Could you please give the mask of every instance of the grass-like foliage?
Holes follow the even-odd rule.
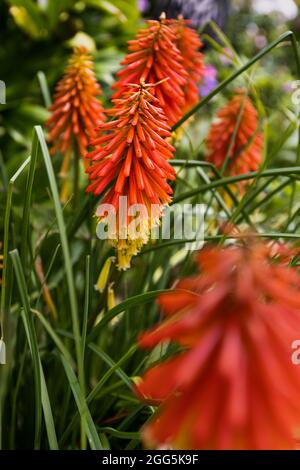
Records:
[[[171,356],[178,349],[172,344],[157,345],[151,352],[139,348],[137,342],[140,334],[160,321],[160,312],[156,300],[159,295],[169,292],[175,281],[195,273],[194,251],[186,251],[183,240],[158,240],[143,247],[133,259],[129,270],[121,272],[108,260],[114,256],[114,247],[96,237],[94,211],[99,199],[85,192],[87,176],[81,171],[75,202],[72,191],[63,205],[60,198],[61,179],[58,173],[61,162],[57,157],[50,156],[43,127],[37,125],[32,128],[31,151],[23,154],[12,174],[8,155],[0,156],[3,219],[1,226],[3,264],[1,291],[1,333],[6,345],[6,365],[0,365],[0,446],[4,449],[32,448],[37,449],[136,449],[142,447],[140,431],[156,412],[156,406],[140,401],[133,388],[149,367]],[[177,171],[176,181],[171,184],[175,196],[170,204],[201,203],[206,204],[205,225],[205,241],[223,245],[235,236],[221,229],[226,222],[257,234],[258,238],[299,243],[300,213],[299,208],[300,148],[298,115],[290,105],[283,110],[284,125],[272,118],[255,84],[255,75],[263,60],[275,62],[283,49],[294,67],[295,79],[300,78],[299,47],[293,32],[286,31],[250,59],[238,56],[235,51],[231,54],[232,68],[222,81],[172,127],[176,148],[175,159],[170,161]],[[258,110],[260,127],[264,132],[264,160],[258,171],[231,175],[203,159],[202,119],[228,91],[242,84],[252,96]],[[50,103],[50,95],[45,74],[41,71],[38,77],[46,108]],[[281,150],[288,147],[292,156],[287,162],[280,159]],[[222,47],[231,47],[228,39],[219,32]],[[300,257],[296,254],[291,263],[296,266]],[[221,46],[210,39],[217,52]],[[237,193],[241,183],[243,190]]]

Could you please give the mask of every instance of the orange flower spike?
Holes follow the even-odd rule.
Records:
[[[236,94],[217,114],[217,119],[212,125],[206,140],[207,152],[207,160],[213,163],[220,170],[225,163],[229,151],[228,164],[225,173],[231,175],[237,175],[253,171],[257,171],[262,160],[263,144],[263,134],[259,131],[258,114],[249,97],[242,91]],[[236,133],[233,144],[232,143],[233,133]]]
[[[100,124],[101,135],[90,142],[96,148],[86,156],[91,160],[91,164],[86,170],[89,175],[90,183],[86,191],[98,195],[107,192],[101,204],[112,204],[115,209],[118,224],[120,209],[120,196],[126,196],[128,207],[140,203],[143,207],[142,221],[139,235],[135,236],[130,233],[130,223],[134,220],[133,216],[128,217],[124,223],[124,227],[117,226],[117,235],[113,233],[109,240],[117,249],[119,269],[127,269],[130,265],[130,260],[148,240],[151,229],[158,225],[163,205],[171,201],[172,191],[166,180],[175,180],[175,169],[166,161],[173,157],[174,147],[164,139],[170,135],[170,129],[163,111],[159,106],[158,100],[153,94],[153,90],[161,84],[146,84],[142,81],[140,85],[128,84],[127,89],[122,98],[113,100],[114,107],[107,113],[112,116],[112,121]],[[125,240],[119,237],[121,229],[126,233]],[[97,213],[101,221],[105,218],[99,213],[99,209]],[[153,213],[151,205],[156,205]]]
[[[85,156],[89,139],[95,136],[95,127],[106,119],[104,113],[102,106],[98,98],[101,94],[101,89],[95,78],[91,57],[87,50],[83,47],[76,47],[70,59],[64,76],[57,85],[53,103],[49,108],[51,115],[47,122],[48,134],[48,140],[51,145],[50,149],[51,153],[61,152],[65,157],[62,167],[62,176],[64,176],[67,172],[71,156],[76,145],[82,157]]]
[[[148,27],[139,31],[135,40],[128,41],[128,47],[129,53],[121,63],[125,67],[117,73],[118,81],[112,86],[117,90],[113,98],[119,98],[124,91],[124,86],[130,83],[139,84],[141,79],[148,83],[156,83],[160,81],[162,82],[155,87],[155,96],[159,99],[160,105],[163,109],[167,117],[170,126],[174,125],[183,114],[182,110],[185,104],[185,95],[183,89],[187,82],[188,74],[184,68],[182,55],[176,46],[176,37],[174,31],[167,25],[167,21],[162,15],[161,20],[157,21],[151,20],[147,21]],[[165,77],[170,79],[164,82]]]
[[[199,51],[202,49],[203,45],[197,32],[188,25],[192,22],[184,19],[180,17],[176,20],[169,20],[170,26],[175,33],[177,41],[177,47],[181,53],[183,58],[183,67],[188,73],[188,79],[184,88],[185,92],[185,105],[183,111],[183,113],[187,112],[199,102],[199,85],[201,84],[205,71],[203,60],[203,54]]]
[[[142,347],[153,347],[164,341],[173,341],[181,346],[182,352],[152,368],[146,373],[136,388],[138,395],[144,400],[161,405],[158,413],[144,429],[143,434],[145,445],[156,448],[170,447],[177,449],[252,449],[292,449],[296,447],[295,433],[300,424],[300,368],[292,363],[292,343],[300,335],[300,277],[298,271],[289,267],[287,262],[288,254],[283,252],[281,247],[277,254],[273,253],[276,246],[251,240],[250,244],[223,248],[211,247],[203,250],[198,254],[199,274],[179,282],[172,294],[165,294],[160,297],[160,304],[166,317],[162,324],[141,336],[140,343]]]

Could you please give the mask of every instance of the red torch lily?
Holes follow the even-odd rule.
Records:
[[[87,151],[87,147],[89,139],[95,136],[95,127],[105,120],[105,115],[99,99],[101,92],[100,86],[96,80],[91,57],[85,47],[76,47],[70,59],[64,75],[57,85],[53,103],[49,108],[51,115],[46,124],[48,131],[48,140],[51,145],[50,152],[53,154],[59,151],[64,157],[61,172],[62,176],[66,175],[72,154],[78,150],[83,159]]]
[[[100,136],[92,140],[90,144],[96,148],[86,156],[91,160],[91,166],[86,169],[91,183],[86,190],[98,196],[105,192],[105,196],[97,211],[100,220],[104,219],[104,215],[101,211],[105,204],[110,204],[115,212],[117,223],[114,233],[109,233],[109,238],[117,250],[119,269],[128,269],[131,259],[149,239],[150,232],[159,222],[163,205],[171,201],[172,189],[166,181],[175,179],[175,169],[166,161],[173,157],[174,148],[164,138],[171,136],[169,125],[157,98],[153,94],[153,89],[160,85],[145,84],[142,80],[139,85],[128,84],[127,91],[121,98],[113,100],[114,107],[106,113],[114,118],[108,123],[99,124]],[[133,234],[130,229],[137,220],[135,216],[127,214],[120,216],[120,204],[125,198],[128,208],[138,205],[141,210],[138,234]]]
[[[164,111],[168,119],[170,126],[176,123],[183,114],[183,108],[185,105],[185,97],[184,88],[187,84],[188,74],[184,67],[182,55],[176,46],[176,36],[174,32],[168,25],[164,15],[163,14],[160,21],[148,20],[146,29],[141,29],[137,34],[136,39],[129,41],[128,46],[129,53],[121,63],[125,67],[117,73],[118,80],[113,87],[117,90],[113,97],[118,98],[122,95],[125,86],[131,83],[139,84],[141,80],[150,83],[161,83],[155,87],[155,95],[158,99],[161,107]],[[163,80],[168,77],[170,80]]]
[[[172,293],[162,295],[159,300],[166,319],[161,324],[140,337],[140,346],[150,348],[164,341],[176,342],[181,350],[176,356],[151,368],[136,387],[138,395],[143,399],[160,405],[158,412],[142,431],[146,446],[159,448],[168,446],[177,449],[292,449],[296,447],[295,432],[300,423],[300,370],[292,361],[292,345],[294,340],[300,337],[300,277],[296,269],[288,267],[286,254],[282,251],[274,257],[274,249],[269,244],[252,241],[239,246],[212,247],[202,250],[197,257],[200,274],[179,282]]]
[[[262,133],[259,129],[258,114],[250,98],[241,89],[217,114],[216,120],[212,125],[206,140],[207,152],[207,160],[213,163],[219,169],[223,169],[226,175],[237,175],[247,173],[253,171],[257,171],[262,161],[263,145],[263,138]]]
[[[199,87],[205,74],[205,69],[203,61],[203,54],[199,51],[202,49],[203,45],[197,32],[188,25],[192,22],[184,19],[180,17],[176,20],[169,20],[171,27],[175,33],[177,42],[176,44],[183,57],[183,66],[188,73],[188,77],[187,82],[184,88],[185,96],[185,104],[183,109],[183,113],[188,111],[199,102]]]

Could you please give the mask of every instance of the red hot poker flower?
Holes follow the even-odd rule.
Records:
[[[50,107],[51,115],[47,123],[47,127],[49,132],[48,139],[51,144],[51,153],[61,152],[65,157],[62,169],[62,173],[66,173],[68,168],[71,155],[77,145],[82,158],[86,153],[89,138],[94,137],[94,130],[96,126],[106,119],[105,117],[102,106],[98,98],[101,94],[101,90],[99,85],[96,80],[93,68],[93,63],[87,50],[83,47],[76,47],[69,61],[65,74],[57,85],[53,103]]]
[[[113,97],[118,98],[123,94],[124,86],[130,83],[134,83],[139,84],[141,79],[148,83],[161,83],[155,87],[155,96],[159,99],[160,105],[163,109],[168,119],[170,126],[176,123],[183,114],[183,108],[185,104],[185,95],[183,89],[187,82],[188,74],[184,68],[182,55],[176,46],[176,37],[174,31],[166,24],[166,20],[163,18],[159,21],[147,21],[148,27],[139,31],[135,40],[129,41],[129,53],[121,63],[125,67],[117,73],[118,81],[112,86],[118,90]],[[169,78],[166,82],[165,78]]]
[[[273,256],[273,249],[267,244],[254,242],[248,245],[223,248],[206,248],[198,254],[200,274],[179,282],[172,294],[165,294],[160,297],[160,302],[166,317],[162,324],[146,333],[139,339],[142,347],[152,347],[164,341],[175,341],[183,350],[174,357],[150,369],[137,387],[138,396],[153,402],[162,403],[158,413],[145,428],[143,434],[146,445],[153,447],[169,446],[178,449],[295,449],[294,433],[300,422],[300,369],[291,362],[292,342],[300,336],[300,277],[297,271],[287,266],[287,256],[280,260]]]
[[[262,160],[263,137],[259,129],[257,112],[248,96],[242,91],[236,94],[217,114],[217,120],[213,124],[206,140],[207,152],[207,160],[213,163],[218,169],[222,169],[226,163],[226,159],[228,155],[228,164],[225,170],[226,174],[237,175],[247,173],[251,171],[257,171]]]
[[[185,105],[183,111],[184,114],[199,102],[199,86],[201,83],[205,73],[205,69],[203,61],[203,55],[200,51],[203,45],[198,35],[195,30],[189,27],[191,21],[185,20],[182,17],[177,20],[169,20],[170,25],[175,33],[177,40],[177,46],[183,57],[183,66],[188,73],[188,79],[184,89],[185,91]]]
[[[140,85],[129,84],[129,89],[121,99],[113,99],[114,108],[107,112],[114,118],[111,122],[101,124],[98,129],[102,131],[100,136],[92,140],[91,145],[96,146],[94,150],[86,156],[91,160],[91,165],[87,170],[91,183],[86,190],[98,196],[106,191],[106,195],[99,207],[97,214],[101,220],[105,218],[100,213],[104,204],[111,204],[114,208],[117,218],[116,233],[109,234],[109,238],[117,250],[119,269],[127,269],[130,265],[130,260],[148,240],[150,230],[158,224],[162,207],[171,200],[172,190],[166,179],[175,180],[175,169],[166,161],[173,157],[174,148],[164,138],[170,136],[170,127],[157,99],[151,92],[155,86],[145,84],[142,81]],[[121,196],[127,197],[127,208],[138,204],[142,206],[140,230],[136,236],[130,230],[130,223],[137,219],[134,215],[121,217],[123,222],[119,223]]]

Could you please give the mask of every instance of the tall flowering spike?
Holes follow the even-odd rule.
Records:
[[[66,173],[72,153],[76,150],[76,145],[82,157],[85,156],[89,139],[95,136],[95,127],[106,119],[99,98],[101,91],[100,87],[96,80],[93,65],[90,55],[85,47],[76,47],[70,59],[64,75],[57,85],[53,103],[49,108],[51,115],[47,122],[48,134],[48,139],[51,145],[50,151],[53,154],[58,151],[62,153],[65,157],[61,172]]]
[[[135,40],[129,41],[128,46],[129,53],[121,63],[125,67],[117,73],[118,81],[112,86],[117,90],[113,97],[119,98],[124,91],[124,86],[130,83],[134,83],[139,84],[141,79],[148,83],[156,83],[162,81],[159,85],[155,87],[155,96],[159,99],[160,105],[163,109],[168,119],[170,126],[176,123],[183,114],[183,108],[185,104],[185,97],[184,88],[187,82],[188,74],[184,68],[182,55],[176,46],[176,37],[174,31],[167,25],[167,21],[163,16],[160,21],[147,21],[148,27],[139,31]],[[168,78],[167,82],[162,80]]]
[[[300,275],[294,268],[288,268],[287,257],[281,247],[281,254],[274,256],[273,249],[267,244],[253,242],[248,245],[219,248],[206,248],[198,254],[199,274],[179,282],[173,292],[160,297],[160,304],[167,318],[159,326],[145,333],[140,339],[142,347],[152,347],[164,341],[173,341],[180,345],[182,352],[149,370],[137,386],[137,392],[141,398],[161,405],[157,414],[145,428],[143,434],[146,445],[152,447],[170,446],[176,449],[295,449],[294,433],[300,425],[300,369],[292,363],[292,343],[300,335]]]
[[[228,155],[228,163],[225,172],[226,174],[237,175],[253,171],[257,171],[262,160],[263,140],[262,134],[259,130],[258,115],[249,97],[241,90],[218,112],[216,121],[212,125],[206,140],[207,152],[207,160],[213,163],[217,168],[222,169],[226,163],[226,159]]]
[[[199,87],[205,75],[205,69],[203,61],[203,54],[199,51],[202,49],[203,45],[197,32],[188,25],[192,22],[189,20],[184,20],[182,16],[175,20],[169,20],[171,27],[175,33],[177,40],[177,46],[183,57],[183,66],[188,73],[188,79],[184,88],[185,94],[185,103],[183,113],[188,111],[199,102]]]
[[[142,81],[140,85],[130,84],[122,98],[113,100],[114,106],[108,113],[112,116],[112,120],[99,126],[101,134],[90,142],[96,148],[86,156],[91,160],[91,165],[87,169],[91,183],[86,190],[97,195],[107,192],[97,211],[99,219],[107,222],[107,216],[101,212],[105,204],[111,204],[111,211],[116,213],[117,222],[114,230],[110,231],[108,237],[117,250],[119,269],[128,269],[131,259],[149,239],[150,230],[158,225],[163,205],[167,204],[171,200],[172,190],[166,180],[175,180],[175,169],[166,161],[173,157],[174,147],[164,139],[171,135],[169,125],[157,98],[153,94],[153,89],[160,85],[147,85]],[[128,214],[128,209],[133,210],[137,209],[139,214]]]

